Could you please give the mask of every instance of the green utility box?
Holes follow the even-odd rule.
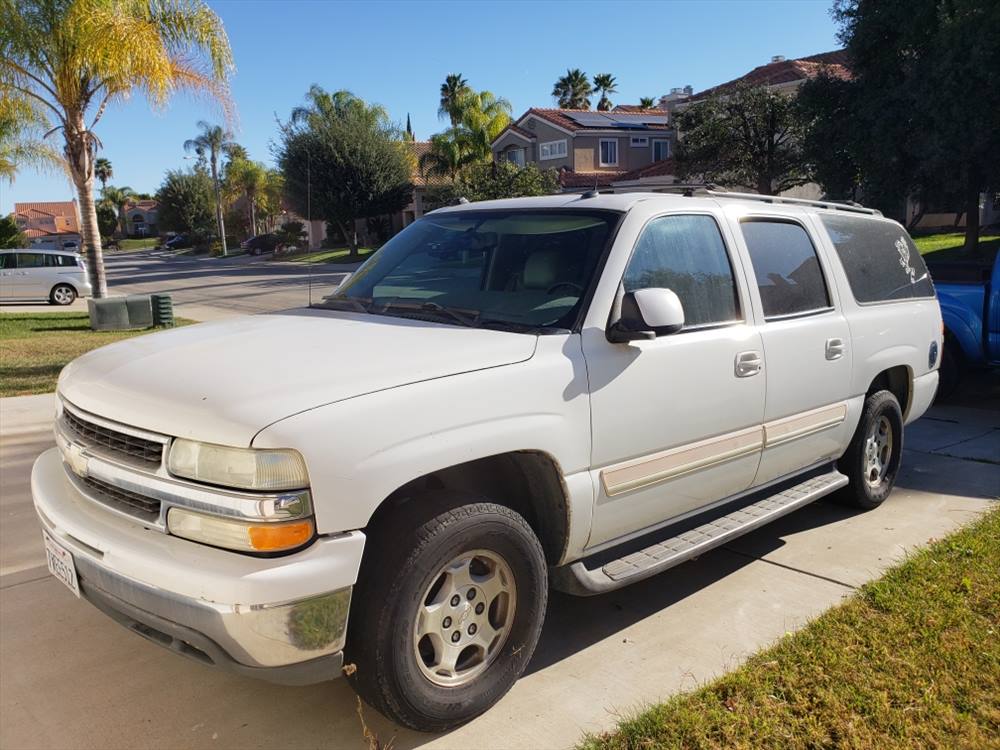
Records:
[[[150,295],[131,295],[127,297],[113,297],[98,299],[88,298],[88,308],[92,330],[102,331],[123,330],[136,330],[148,328],[154,325],[155,321]]]
[[[172,297],[168,294],[153,294],[151,297],[151,303],[153,322],[154,326],[171,327],[174,325],[174,319],[172,303]]]

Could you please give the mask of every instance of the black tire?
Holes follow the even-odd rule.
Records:
[[[369,537],[361,574],[352,602],[345,661],[357,668],[349,678],[360,697],[400,725],[427,732],[444,731],[467,722],[487,710],[509,690],[527,666],[537,644],[547,604],[548,585],[546,560],[538,539],[522,516],[510,509],[477,497],[442,491],[419,496],[393,511],[393,516]],[[419,656],[414,646],[418,611],[424,606],[423,598],[447,564],[463,553],[483,549],[500,556],[507,564],[516,585],[515,604],[505,639],[480,674],[461,686],[441,686],[431,681],[418,663]],[[464,615],[457,626],[464,628]]]
[[[77,296],[75,288],[67,284],[57,284],[50,292],[49,300],[50,304],[63,306],[72,304],[75,300]]]
[[[891,392],[884,390],[867,395],[859,423],[847,450],[838,462],[838,469],[850,479],[849,485],[838,493],[838,498],[848,504],[867,510],[875,508],[882,504],[893,488],[900,468],[903,443],[903,421],[899,402]],[[867,444],[883,418],[891,431],[891,444],[885,452],[883,463],[886,469],[873,477],[869,472]]]
[[[935,400],[945,400],[956,391],[965,374],[965,363],[964,358],[954,342],[949,338],[945,338],[939,369],[939,382]]]

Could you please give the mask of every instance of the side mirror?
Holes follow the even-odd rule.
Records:
[[[646,288],[622,294],[618,306],[618,314],[614,316],[607,330],[607,339],[613,343],[623,343],[635,340],[652,339],[658,336],[672,334],[682,329],[684,324],[684,313],[682,304],[676,293],[669,289],[661,288]]]

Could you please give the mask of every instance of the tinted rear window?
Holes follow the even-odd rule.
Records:
[[[798,223],[769,219],[748,219],[740,223],[751,258],[764,312],[766,318],[794,315],[829,309],[830,301],[824,277],[815,250],[806,230]]]
[[[840,215],[825,215],[820,218],[836,249],[849,281],[855,299],[861,303],[875,302],[934,296],[933,285],[922,258],[907,233],[895,223]]]

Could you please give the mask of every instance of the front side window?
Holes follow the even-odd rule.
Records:
[[[595,270],[613,235],[620,213],[607,211],[462,211],[431,214],[415,222],[391,239],[321,306],[390,316],[424,318],[461,325],[497,327],[518,330],[545,328],[572,329],[584,295],[594,279]]]
[[[704,215],[673,215],[652,220],[644,227],[624,275],[625,292],[648,288],[669,288],[677,294],[682,303],[685,316],[685,328],[723,324],[737,321],[740,317],[732,266],[717,224],[712,217]]]
[[[16,267],[15,260],[15,255],[12,253],[4,253],[0,255],[0,269],[12,269]]]
[[[894,222],[844,215],[822,215],[821,221],[830,237],[845,271],[855,299],[861,303],[888,301],[903,299],[934,296],[934,288],[923,259],[907,233]]]
[[[618,143],[617,139],[602,139],[600,142],[600,166],[618,166]]]
[[[830,298],[815,249],[804,227],[794,222],[765,219],[750,219],[741,222],[741,227],[750,255],[766,319],[823,310],[830,307]]]
[[[544,160],[565,157],[567,154],[567,144],[566,140],[541,143],[539,147],[539,156],[540,160]]]

